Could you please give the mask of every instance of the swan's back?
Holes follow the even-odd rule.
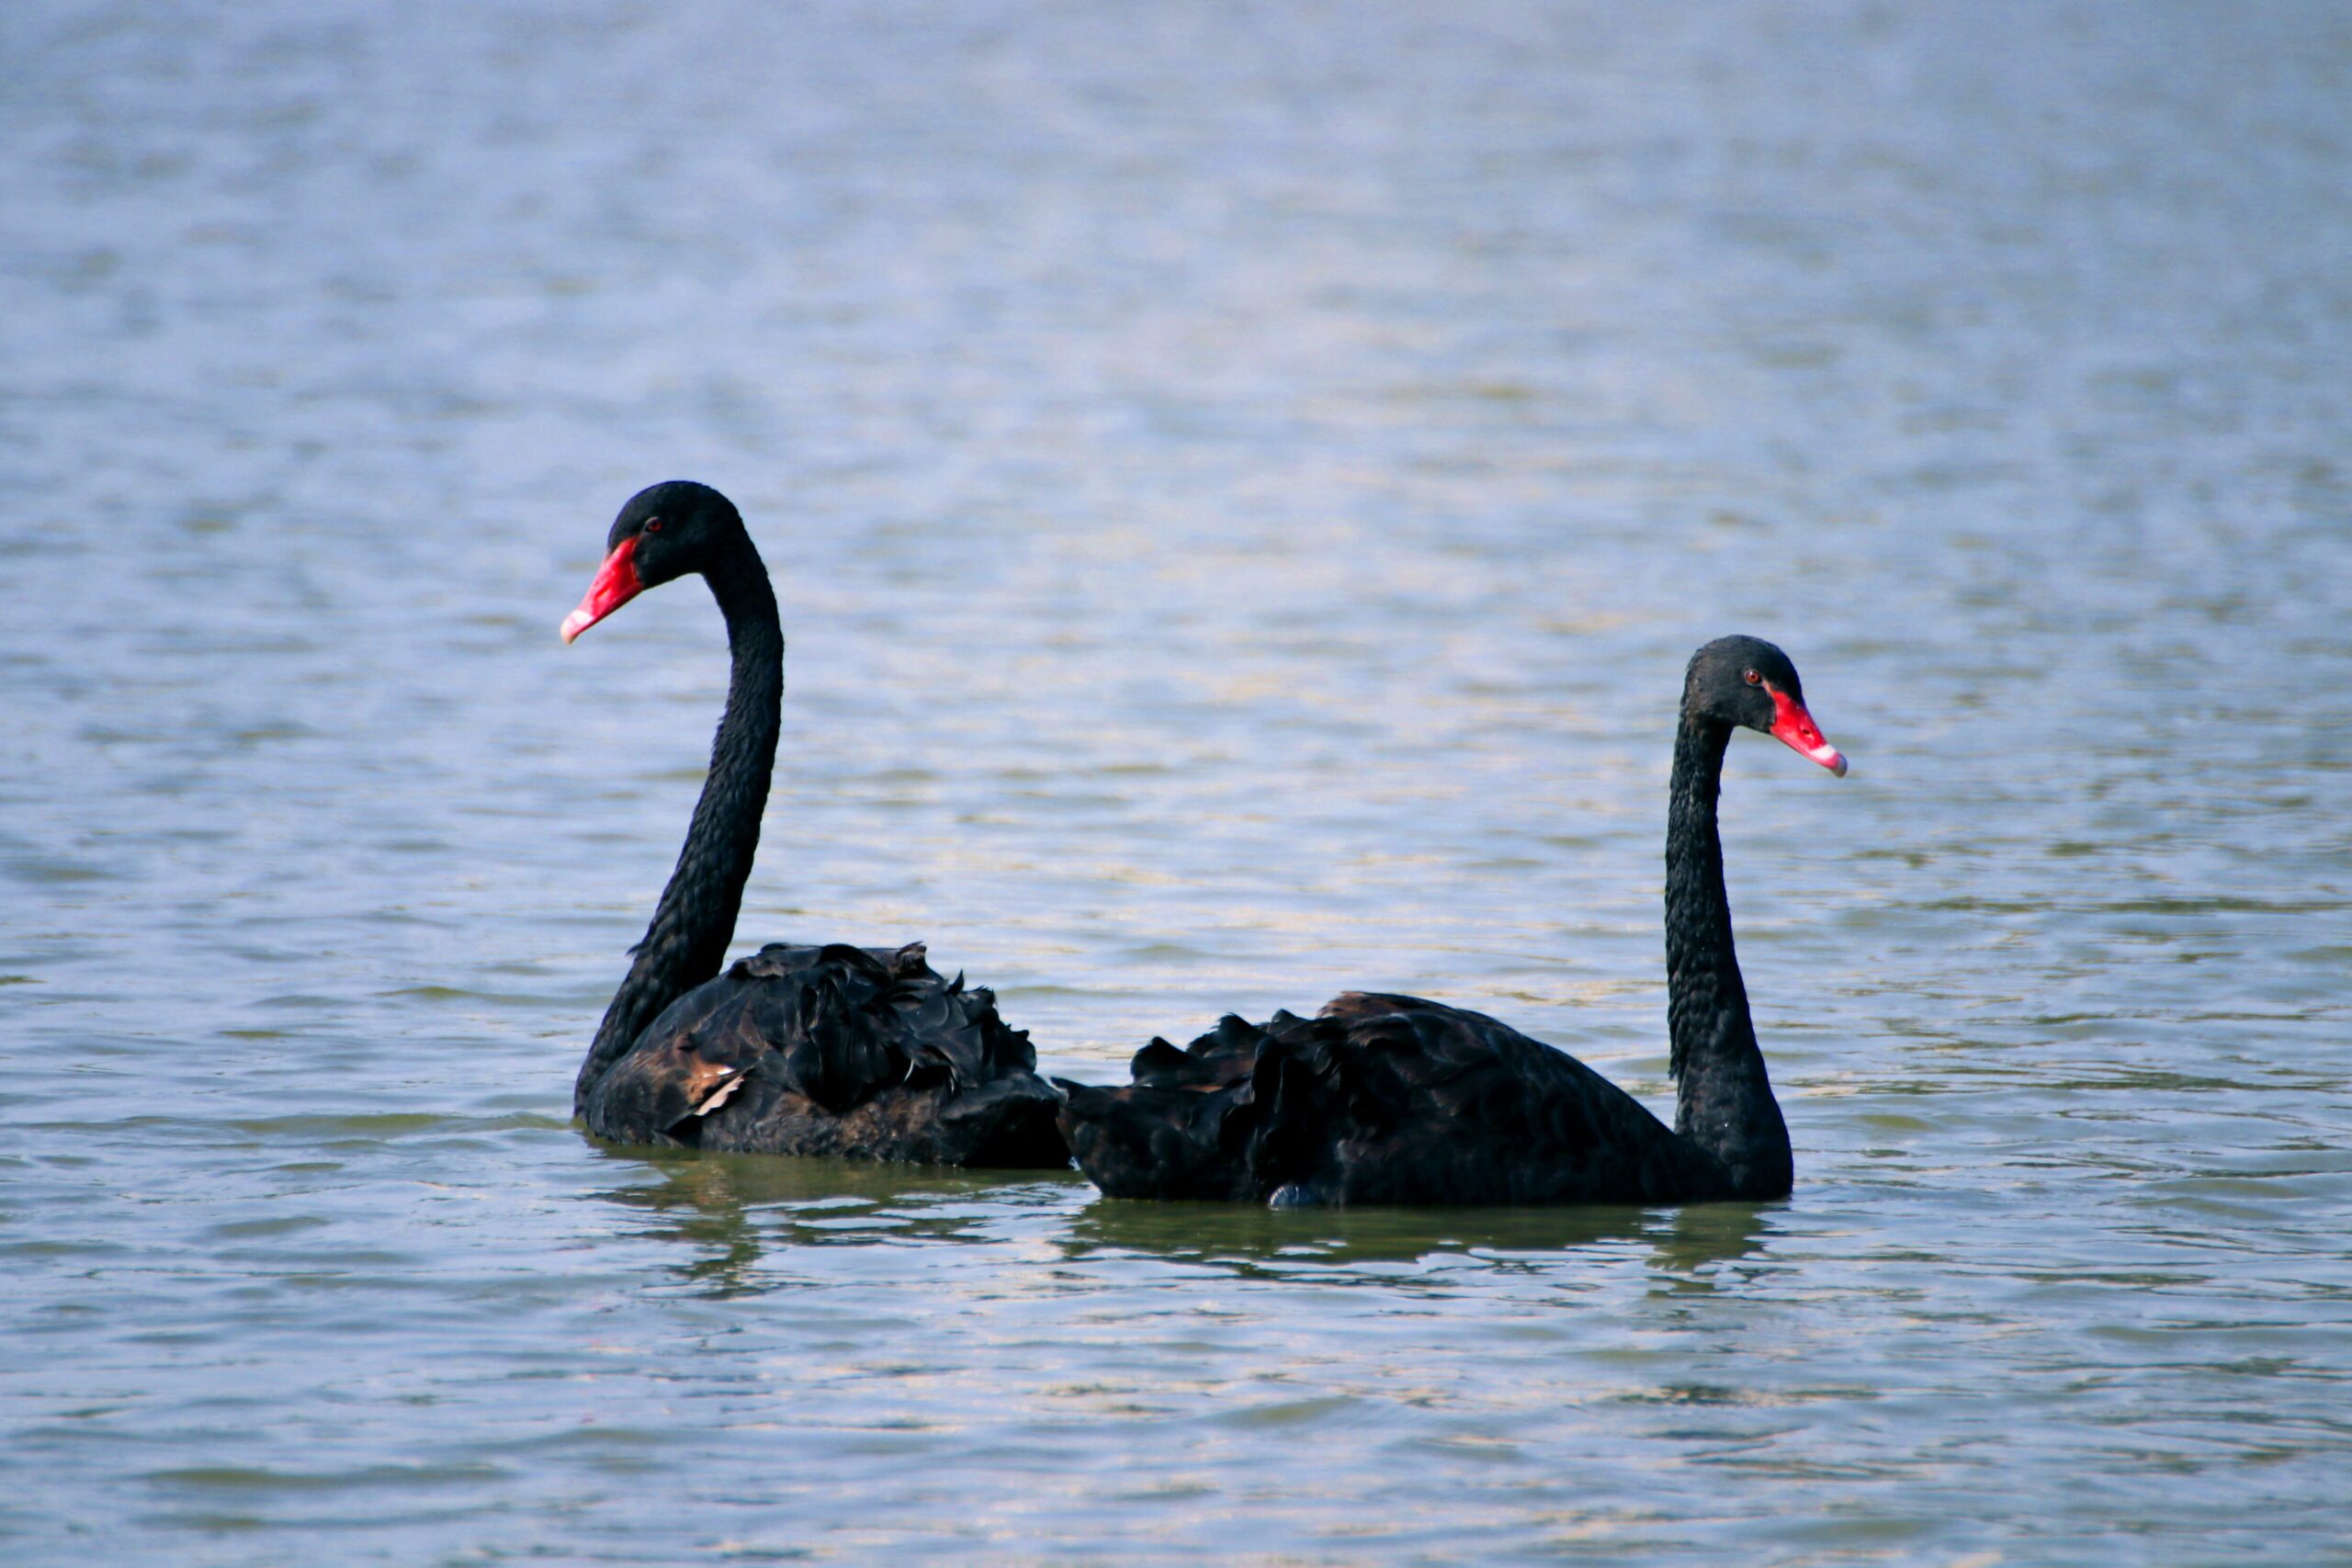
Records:
[[[939,976],[918,942],[897,950],[772,944],[678,998],[661,1013],[591,1091],[584,1110],[591,1132],[620,1142],[692,1145],[710,1149],[1028,1168],[1062,1167],[1068,1156],[1054,1122],[1059,1097],[1035,1073],[1035,1053],[1025,1033],[1003,1023],[989,990]]]
[[[1064,1132],[1084,1172],[1112,1196],[1350,1203],[1668,1202],[1710,1195],[1724,1175],[1630,1097],[1573,1058],[1482,1014],[1408,997],[1348,992],[1310,1021],[1279,1012],[1262,1027],[1229,1017],[1183,1052],[1157,1040],[1135,1057],[1130,1087],[1104,1089],[1065,1084]]]

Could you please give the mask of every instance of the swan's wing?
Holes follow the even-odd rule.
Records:
[[[1327,1201],[1526,1202],[1668,1199],[1695,1190],[1703,1162],[1634,1099],[1580,1062],[1484,1014],[1409,997],[1351,992],[1332,1000],[1316,1021],[1322,1030],[1284,1034],[1279,1079],[1270,1087],[1271,1060],[1261,1059],[1260,1091],[1266,1103],[1260,1162],[1268,1171]]]
[[[797,1096],[827,1112],[844,1113],[894,1087],[940,1082],[965,1090],[1013,1072],[1033,1072],[1035,1056],[1025,1033],[1004,1024],[989,990],[942,978],[929,967],[920,943],[898,950],[775,944],[739,962],[666,1008],[599,1083],[587,1108],[589,1125],[601,1135],[636,1142],[680,1141],[685,1120],[724,1110],[729,1124],[755,1122],[786,1096]],[[724,1100],[711,1102],[716,1088],[740,1077]]]
[[[1528,1136],[1522,1082],[1511,1069],[1520,1049],[1559,1055],[1486,1020],[1408,998],[1349,995],[1311,1021],[1279,1011],[1263,1027],[1229,1015],[1182,1051],[1156,1039],[1132,1059],[1130,1086],[1105,1089],[1065,1083],[1064,1131],[1083,1170],[1114,1196],[1179,1198],[1295,1198],[1323,1201],[1442,1201],[1472,1190],[1464,1155]]]
[[[887,999],[894,982],[890,969],[873,953],[842,944],[811,948],[772,946],[736,964],[704,989],[719,988],[726,994],[703,1027],[725,1035],[760,1060],[757,1081],[779,1092],[797,1093],[829,1110],[841,1111],[870,1096],[878,1087],[904,1080],[910,1064]]]
[[[987,987],[967,987],[962,973],[944,980],[929,966],[919,942],[886,955],[892,979],[885,999],[895,1017],[894,1029],[917,1077],[938,1072],[957,1089],[967,1089],[1009,1073],[1034,1073],[1036,1055],[1025,1031],[1010,1029],[996,1009],[994,993]]]
[[[1408,997],[1350,992],[1310,1020],[1279,1012],[1262,1027],[1229,1017],[1182,1052],[1157,1040],[1136,1055],[1128,1087],[1066,1086],[1062,1129],[1086,1174],[1113,1196],[1251,1199],[1328,1203],[1533,1202],[1670,1200],[1702,1189],[1704,1162],[1635,1100],[1575,1059],[1484,1015]]]

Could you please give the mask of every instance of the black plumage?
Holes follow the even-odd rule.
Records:
[[[612,526],[605,565],[564,628],[567,641],[646,588],[694,572],[705,576],[727,620],[733,671],[708,774],[673,874],[576,1077],[574,1108],[594,1134],[625,1143],[929,1163],[1048,1168],[1067,1165],[1069,1153],[1056,1124],[1060,1097],[1038,1076],[1026,1034],[1003,1023],[989,990],[944,979],[928,966],[922,944],[876,952],[844,945],[772,945],[720,972],[754,856],[779,734],[784,640],[767,573],[733,505],[708,487],[675,480],[634,496]]]
[[[1027,1035],[1003,1023],[990,992],[935,974],[919,943],[894,951],[773,944],[673,1001],[590,1090],[583,1111],[592,1131],[632,1143],[674,1143],[718,1150],[1001,1167],[1053,1167],[1067,1164],[1068,1153],[1055,1124],[1059,1097],[1037,1076]]]
[[[1101,1088],[1064,1083],[1063,1129],[1082,1170],[1111,1196],[1309,1203],[1656,1203],[1786,1195],[1793,1181],[1788,1136],[1755,1037],[1734,949],[1716,818],[1720,770],[1731,730],[1744,726],[1772,734],[1842,776],[1846,763],[1812,724],[1794,668],[1778,649],[1757,638],[1725,637],[1699,649],[1687,671],[1668,808],[1666,899],[1670,1065],[1679,1090],[1675,1130],[1577,1060],[1480,1013],[1409,997],[1348,992],[1309,1021],[1281,1011],[1261,1027],[1230,1016],[1183,1051],[1158,1039],[1135,1055],[1129,1086]]]

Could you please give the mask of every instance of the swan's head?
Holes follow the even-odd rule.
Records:
[[[694,481],[673,480],[650,487],[629,499],[608,532],[607,555],[578,607],[566,617],[560,630],[566,643],[643,591],[685,575],[707,571],[746,536],[737,508],[717,491]]]
[[[1797,671],[1781,649],[1753,637],[1730,636],[1708,643],[1694,652],[1688,670],[1683,702],[1685,715],[1729,726],[1744,727],[1771,735],[1841,778],[1849,771],[1845,758],[1826,739],[1806,708]]]

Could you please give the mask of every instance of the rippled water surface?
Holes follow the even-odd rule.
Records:
[[[2352,1561],[2352,17],[2335,5],[1729,6],[165,6],[25,2],[0,10],[0,476],[9,501],[0,595],[0,1552],[11,1562],[1458,1562],[2082,1563]],[[695,589],[653,593],[569,650],[554,637],[628,492],[682,474],[734,494],[774,567],[792,642],[784,761],[741,937],[908,941],[992,984],[1058,1072],[1108,1079],[1143,1039],[1369,985],[1497,1011],[1667,1107],[1658,894],[1670,713],[1688,649],[1733,628],[1781,640],[1856,773],[1843,784],[1754,737],[1732,749],[1724,831],[1749,983],[1798,1153],[1791,1202],[1665,1212],[1273,1213],[1101,1201],[1084,1182],[600,1150],[566,1122],[575,1061],[677,849],[726,675],[717,612]]]

